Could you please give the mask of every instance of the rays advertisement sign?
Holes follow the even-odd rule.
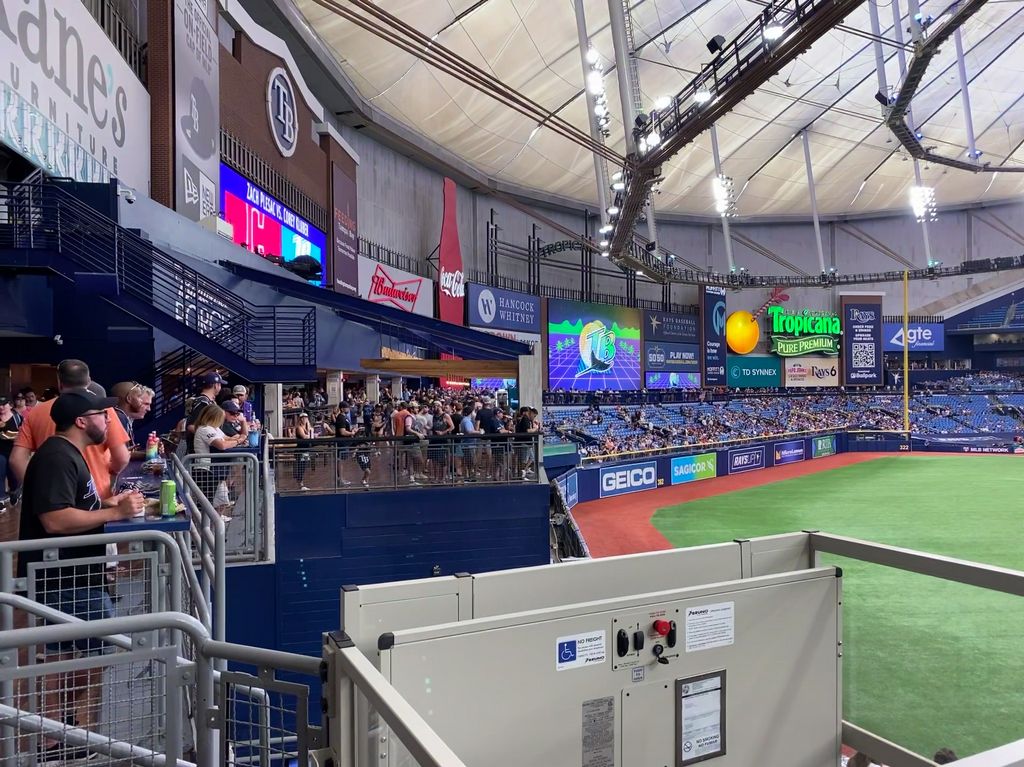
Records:
[[[673,458],[671,462],[671,484],[674,485],[712,478],[717,476],[717,453],[711,452],[703,454],[684,456]]]
[[[599,475],[600,487],[600,497],[605,498],[654,489],[658,486],[657,462],[652,461],[621,466],[602,468]]]
[[[728,456],[728,474],[738,474],[765,468],[765,446],[760,446],[734,449],[729,451]]]

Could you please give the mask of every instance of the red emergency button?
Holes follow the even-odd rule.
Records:
[[[667,636],[671,630],[671,625],[668,620],[654,620],[653,627],[655,632],[662,636]]]

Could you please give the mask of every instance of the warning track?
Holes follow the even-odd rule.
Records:
[[[710,497],[885,457],[892,457],[894,453],[844,453],[838,455],[742,474],[694,482],[579,504],[572,512],[593,557],[601,557],[674,548],[653,525],[651,519],[658,509],[698,499]]]

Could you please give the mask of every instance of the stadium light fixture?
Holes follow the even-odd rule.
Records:
[[[623,178],[623,173],[620,171],[615,171],[617,172],[613,173],[611,177],[612,181],[618,181]]]
[[[918,222],[920,223],[937,220],[937,208],[934,188],[914,185],[910,189],[909,194],[911,207]]]
[[[614,228],[612,224],[607,223],[600,227],[599,232],[602,234],[607,234],[611,232]]]
[[[711,92],[705,88],[701,88],[695,92],[693,98],[694,102],[701,105],[709,102],[712,97]]]
[[[603,248],[601,249],[605,249],[609,246],[610,242],[606,239],[602,239],[599,243],[599,247]]]
[[[646,138],[647,142],[647,146],[652,149],[660,144],[661,139],[660,134],[656,131],[651,131]]]
[[[607,208],[607,212],[609,216],[617,216],[620,211],[619,207],[612,205]]]
[[[593,47],[589,47],[585,55],[585,59],[589,64],[593,65],[598,63],[600,57],[598,52]]]
[[[734,205],[733,198],[733,180],[725,175],[716,175],[712,180],[712,191],[716,211],[722,216],[727,216],[731,214]]]
[[[672,102],[672,99],[668,96],[661,96],[655,100],[654,104],[654,108],[659,111],[663,110],[668,109]]]
[[[780,24],[776,22],[770,23],[764,28],[763,35],[764,40],[768,42],[774,42],[780,39],[784,35],[785,31],[784,27]]]
[[[608,258],[609,256],[609,251],[605,250],[603,251],[601,251],[601,256],[604,258]]]
[[[621,191],[625,189],[625,185],[623,181],[618,181],[611,184],[611,189],[615,191]]]
[[[604,89],[602,72],[598,71],[592,71],[586,75],[587,90],[592,94],[597,95],[603,93]]]

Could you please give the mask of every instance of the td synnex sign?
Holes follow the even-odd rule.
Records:
[[[671,460],[671,484],[675,485],[693,481],[714,478],[717,474],[717,454],[713,452],[703,454],[677,457]]]
[[[641,491],[653,489],[658,486],[656,461],[646,462],[621,466],[602,468],[600,472],[600,497],[604,498]]]

